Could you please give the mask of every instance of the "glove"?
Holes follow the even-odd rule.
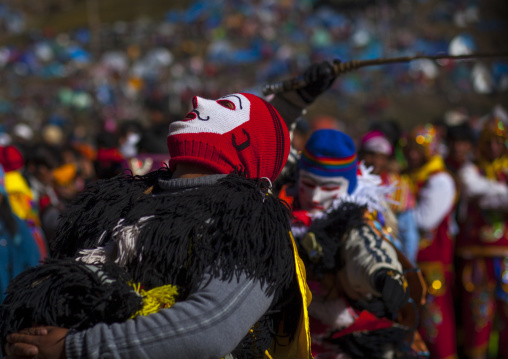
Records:
[[[381,298],[389,314],[392,318],[396,317],[399,310],[404,304],[406,304],[409,298],[409,293],[407,289],[407,282],[400,272],[390,269],[383,268],[377,271],[374,275],[374,285],[377,291],[381,294]]]
[[[308,67],[302,75],[307,85],[297,91],[301,98],[308,104],[312,103],[316,98],[331,87],[335,78],[333,65],[329,61],[325,61],[319,64],[313,64]]]

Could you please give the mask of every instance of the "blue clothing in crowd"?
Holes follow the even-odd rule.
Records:
[[[401,239],[403,247],[403,251],[406,256],[411,262],[411,263],[416,264],[416,259],[418,251],[419,241],[419,233],[414,214],[414,210],[408,210],[397,214],[397,218],[399,230],[399,238]]]
[[[25,222],[13,214],[16,221],[18,230],[15,236],[11,235],[4,223],[0,219],[0,301],[4,300],[4,293],[11,279],[26,269],[30,267],[38,265],[41,257],[38,247],[32,236],[30,231]]]

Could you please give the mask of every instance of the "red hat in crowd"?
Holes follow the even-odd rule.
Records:
[[[8,145],[4,147],[0,147],[0,163],[3,167],[6,173],[8,172],[21,169],[24,165],[24,159],[19,149],[12,145]]]
[[[193,110],[187,114],[183,120],[174,122],[170,125],[167,143],[170,155],[169,167],[173,170],[178,163],[191,163],[203,165],[219,173],[228,174],[236,170],[244,171],[249,178],[258,178],[267,177],[273,182],[281,171],[286,162],[289,153],[290,145],[289,133],[285,123],[273,106],[257,96],[245,93],[238,93],[225,96],[216,100],[210,100],[197,97],[193,97]]]

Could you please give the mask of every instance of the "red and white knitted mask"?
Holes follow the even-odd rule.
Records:
[[[236,170],[245,171],[249,178],[256,178],[267,177],[273,182],[286,162],[289,152],[289,135],[286,125],[276,110],[268,103],[255,95],[244,93],[238,93],[225,96],[215,100],[209,100],[198,97],[193,98],[193,110],[187,114],[183,120],[174,122],[170,126],[167,141],[170,157],[169,165],[172,170],[179,163],[191,163],[203,165],[219,173],[228,174]]]

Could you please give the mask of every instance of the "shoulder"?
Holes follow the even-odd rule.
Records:
[[[438,188],[455,190],[455,183],[453,178],[451,174],[445,171],[440,172],[436,173],[429,177],[427,184],[429,187],[433,187]]]

